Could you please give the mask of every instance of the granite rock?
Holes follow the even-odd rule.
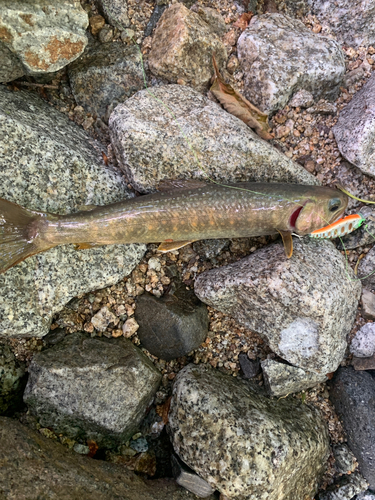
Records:
[[[22,402],[22,392],[24,388],[25,380],[25,367],[17,361],[9,346],[0,344],[0,415],[6,414],[10,410],[16,409],[20,402]]]
[[[350,162],[359,168],[362,172],[375,178],[375,153],[374,146],[375,124],[375,72],[362,88],[355,94],[350,102],[341,110],[337,124],[332,128],[341,154]]]
[[[330,32],[334,34],[338,40],[346,45],[357,48],[362,45],[367,46],[375,43],[375,0],[361,0],[353,2],[352,0],[337,0],[334,2],[327,0],[308,0],[313,13],[326,29],[327,27]]]
[[[308,108],[308,107],[313,105],[314,103],[314,99],[312,94],[306,90],[302,89],[301,89],[293,96],[289,103],[289,106],[294,107]]]
[[[375,245],[370,250],[360,262],[357,274],[358,278],[360,278],[362,285],[372,292],[375,292],[375,276],[374,272],[375,268]]]
[[[315,386],[327,380],[326,375],[321,375],[311,372],[307,372],[300,368],[284,364],[274,360],[268,359],[261,362],[265,386],[270,395],[278,397],[302,391]]]
[[[73,124],[67,117],[55,110],[35,95],[25,92],[12,92],[0,87],[0,196],[29,208],[56,213],[70,213],[87,204],[105,205],[131,196],[122,175],[118,172],[104,166],[99,147],[84,130]],[[145,245],[117,245],[98,247],[77,252],[72,245],[58,247],[29,258],[0,276],[0,336],[42,336],[48,333],[53,314],[62,309],[69,300],[76,295],[115,284],[132,270],[142,257],[145,250]]]
[[[342,474],[349,474],[355,470],[357,466],[357,462],[355,456],[351,451],[346,443],[340,443],[342,444],[337,444],[332,447],[333,454],[335,459],[335,468],[337,473]]]
[[[129,27],[130,23],[128,16],[128,9],[127,0],[97,0],[99,7],[103,13],[105,17],[112,26],[116,27],[121,30],[123,30],[128,27]]]
[[[375,493],[370,491],[371,490],[368,490],[356,496],[356,500],[375,500]]]
[[[292,399],[271,400],[252,389],[249,383],[222,373],[204,365],[188,365],[177,376],[174,384],[169,415],[169,429],[174,449],[181,459],[201,477],[224,495],[234,500],[285,500],[302,499],[315,493],[328,452],[328,435],[325,425],[317,411]]]
[[[77,103],[93,114],[99,116],[105,115],[108,105],[115,106],[144,87],[141,56],[139,49],[135,46],[126,46],[118,41],[93,47],[87,51],[76,61],[68,66],[69,78],[73,94]]]
[[[26,73],[22,65],[18,59],[13,53],[5,44],[0,41],[0,83],[5,82],[9,82],[21,77]]]
[[[245,96],[263,111],[268,113],[272,113],[285,106],[292,95],[302,89],[311,93],[315,99],[324,97],[330,99],[335,98],[339,90],[345,71],[345,64],[344,55],[340,46],[336,41],[316,34],[307,29],[301,21],[276,13],[253,17],[248,28],[243,32],[238,41],[238,56],[244,72]]]
[[[24,400],[43,427],[49,427],[72,438],[82,438],[94,440],[99,446],[110,446],[114,443],[128,440],[137,428],[154,396],[161,379],[161,374],[141,351],[129,341],[123,338],[109,340],[92,338],[85,334],[80,333],[70,335],[58,344],[34,356],[29,368],[29,378],[24,395]]]
[[[133,186],[142,193],[153,191],[161,180],[180,178],[207,178],[207,174],[216,181],[232,182],[247,181],[256,181],[287,182],[305,184],[317,184],[316,178],[259,137],[240,120],[226,112],[218,105],[196,91],[186,86],[176,85],[168,85],[153,88],[151,95],[148,91],[140,91],[124,103],[117,106],[111,115],[109,122],[111,140],[119,164]],[[174,120],[167,108],[173,112]]]
[[[207,23],[210,28],[218,37],[222,37],[226,33],[227,29],[225,22],[223,18],[219,12],[215,9],[208,7],[201,6],[195,3],[191,10],[195,12]]]
[[[153,74],[175,83],[179,80],[183,80],[187,84],[199,90],[205,90],[213,74],[212,56],[214,52],[219,68],[223,67],[227,58],[226,48],[222,42],[200,15],[188,9],[181,3],[175,3],[164,11],[159,21],[153,36],[152,45],[148,60],[150,69]]]
[[[355,371],[349,367],[341,367],[336,373],[330,384],[331,388],[330,393],[330,398],[339,416],[341,417],[346,434],[348,444],[358,461],[360,471],[368,482],[371,489],[375,489],[375,390],[374,379],[369,373],[362,371]]]
[[[27,73],[33,74],[54,72],[62,68],[80,56],[88,42],[85,31],[88,25],[88,17],[78,1],[55,0],[52,4],[49,0],[19,0],[15,2],[11,0],[2,0],[1,6],[0,29],[0,39],[19,59]]]
[[[346,338],[354,321],[361,290],[360,282],[350,280],[354,277],[346,269],[345,260],[329,241],[304,240],[294,242],[294,253],[291,259],[286,258],[282,245],[278,243],[263,248],[236,263],[202,273],[195,281],[195,292],[201,300],[212,307],[232,316],[241,324],[263,336],[273,351],[290,363],[307,371],[315,372],[323,375],[335,371],[344,356],[346,345]]]
[[[356,494],[360,493],[367,489],[368,484],[367,483],[360,473],[356,472],[353,474],[341,477],[334,485],[328,487],[324,493],[319,494],[318,499],[321,500],[352,500]]]
[[[353,339],[350,346],[350,351],[354,356],[359,357],[371,357],[375,352],[375,323],[367,323],[358,330]]]

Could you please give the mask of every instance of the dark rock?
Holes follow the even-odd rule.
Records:
[[[193,493],[197,496],[201,498],[206,498],[214,493],[214,489],[205,480],[201,478],[190,468],[179,459],[176,455],[172,455],[172,466],[173,476],[178,484]]]
[[[371,320],[375,320],[375,294],[374,294],[365,288],[364,288],[362,292],[361,302],[362,310],[362,315],[364,319]]]
[[[182,285],[175,292],[159,298],[149,294],[141,295],[138,300],[135,315],[136,320],[139,325],[138,336],[142,344],[151,354],[167,361],[183,356],[196,349],[206,339],[208,332],[208,315],[206,306],[197,299],[193,292],[188,290]]]
[[[330,398],[334,405],[337,412],[342,419],[347,436],[348,445],[358,460],[360,471],[369,483],[371,489],[375,489],[375,387],[374,380],[369,373],[355,371],[351,368],[347,367],[341,367],[336,373],[330,384],[331,385]]]
[[[260,362],[258,358],[254,360],[250,359],[249,358],[246,353],[240,353],[238,357],[239,362],[242,376],[245,379],[253,378],[259,374],[261,370],[260,366]]]
[[[13,52],[4,44],[0,40],[0,83],[5,82],[9,82],[16,79],[21,77],[25,74],[25,70],[23,66]]]
[[[362,492],[367,489],[368,484],[362,476],[357,472],[350,475],[344,476],[338,480],[335,484],[327,488],[326,492],[319,494],[318,499],[321,500],[352,500],[355,495]]]
[[[151,35],[159,20],[163,13],[166,8],[166,5],[160,5],[156,4],[152,14],[148,23],[145,30],[144,36],[147,37]]]
[[[228,246],[229,246],[230,240],[226,239],[216,239],[214,240],[201,240],[193,243],[193,248],[196,253],[203,256],[208,259],[211,259],[217,256]]]
[[[3,415],[19,408],[22,403],[22,393],[26,383],[25,374],[25,367],[17,361],[9,346],[5,345],[0,345],[0,414]]]
[[[358,371],[369,370],[374,370],[375,368],[375,353],[373,356],[369,357],[353,357],[352,362],[353,368]]]
[[[123,338],[106,340],[89,338],[89,335],[79,333],[67,336],[63,341],[53,347],[35,355],[29,367],[29,379],[24,395],[24,401],[29,405],[30,409],[38,418],[42,426],[51,428],[72,438],[82,438],[94,440],[100,446],[111,446],[116,442],[126,441],[136,429],[152,399],[161,379],[160,373],[142,352],[129,341]]]

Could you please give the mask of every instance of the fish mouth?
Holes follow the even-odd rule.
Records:
[[[296,223],[299,216],[306,203],[297,208],[291,215],[289,220],[289,224],[293,231],[294,230],[296,229]]]

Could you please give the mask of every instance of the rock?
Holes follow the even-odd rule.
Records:
[[[26,73],[22,65],[18,59],[13,53],[5,44],[0,41],[0,83],[5,82],[9,82],[21,77]]]
[[[202,273],[195,281],[195,292],[200,299],[212,307],[231,316],[251,330],[257,332],[266,339],[271,349],[290,363],[307,371],[315,372],[323,375],[335,371],[344,356],[346,345],[346,337],[350,330],[354,320],[362,286],[358,281],[351,281],[352,273],[348,276],[344,259],[329,241],[315,241],[309,240],[294,241],[294,253],[291,259],[286,258],[282,245],[278,243],[270,245],[233,264]],[[325,269],[324,276],[321,269]]]
[[[89,22],[91,32],[95,37],[99,32],[105,25],[105,20],[101,15],[97,14],[90,17]]]
[[[335,115],[337,111],[337,108],[335,104],[327,102],[323,100],[320,100],[316,105],[307,109],[307,112],[311,114],[321,114],[325,115],[330,114]]]
[[[114,32],[113,28],[109,25],[105,24],[99,33],[98,38],[101,44],[104,44],[112,42],[114,37]]]
[[[232,500],[251,498],[259,500],[288,500],[312,497],[316,490],[328,451],[328,435],[325,425],[317,411],[292,399],[273,401],[256,392],[249,383],[222,373],[202,364],[197,366],[190,364],[178,373],[174,386],[169,416],[169,428],[174,450],[184,462],[211,485]]]
[[[268,359],[261,362],[261,363],[265,385],[270,395],[275,396],[284,396],[284,395],[296,393],[315,386],[327,380],[326,375],[321,375],[311,372],[306,372],[305,370],[269,359]]]
[[[114,443],[128,440],[137,428],[154,396],[161,379],[161,374],[141,351],[129,341],[123,338],[106,340],[94,338],[82,333],[69,335],[57,345],[34,356],[29,368],[29,378],[24,395],[24,400],[28,405],[31,412],[36,415],[42,426],[51,428],[72,438],[84,438],[94,440],[100,447],[109,447]]]
[[[363,492],[367,487],[367,483],[361,475],[357,472],[353,474],[345,476],[339,479],[337,483],[327,488],[326,492],[319,494],[318,499],[321,500],[352,500],[356,494]]]
[[[72,123],[67,117],[55,110],[38,97],[28,92],[11,92],[0,86],[0,196],[34,210],[40,210],[55,213],[68,213],[76,211],[80,206],[90,204],[105,205],[131,196],[122,175],[116,171],[104,166],[99,147],[82,129]],[[144,254],[145,245],[118,245],[98,247],[77,252],[72,245],[58,247],[29,258],[0,276],[0,332],[2,336],[43,336],[48,332],[53,315],[64,307],[71,298],[86,292],[113,285],[132,271]]]
[[[211,259],[218,256],[225,248],[229,246],[230,240],[226,239],[216,239],[214,240],[200,240],[193,243],[193,248],[196,253],[203,256],[207,259]]]
[[[256,135],[245,124],[199,93],[187,86],[175,85],[167,85],[153,88],[152,95],[147,91],[140,91],[124,103],[117,106],[111,115],[109,122],[111,140],[120,166],[124,171],[132,185],[142,193],[153,191],[162,179],[193,178],[207,179],[207,173],[213,180],[226,182],[253,181],[291,182],[305,184],[317,184],[317,179]],[[176,119],[172,119],[167,107],[172,111]]]
[[[375,493],[372,492],[368,490],[366,492],[360,493],[361,494],[357,495],[356,500],[375,500]]]
[[[363,87],[355,94],[352,99],[341,111],[337,123],[333,128],[338,147],[342,155],[350,162],[359,168],[362,172],[375,178],[375,152],[373,146],[373,140],[375,132],[375,74],[373,74]]]
[[[156,4],[152,14],[148,23],[145,30],[144,35],[145,38],[151,35],[159,20],[167,6],[165,5],[160,5]]]
[[[0,416],[0,460],[2,464],[0,471],[0,489],[9,500],[39,500],[43,498],[54,500],[72,499],[89,500],[112,500],[116,499],[127,500],[194,500],[195,496],[177,485],[174,481],[166,480],[155,480],[146,482],[123,466],[89,458],[73,452],[62,445],[21,424],[17,421]],[[14,479],[19,477],[20,470],[22,470],[22,479]]]
[[[370,489],[375,489],[375,391],[374,380],[370,374],[362,371],[358,372],[349,367],[340,367],[331,382],[330,398],[335,407],[336,411],[342,420],[345,432],[346,432],[348,445],[358,460],[360,471],[369,483]]]
[[[107,108],[110,104],[115,106],[144,87],[141,56],[139,49],[135,46],[125,46],[117,41],[93,47],[84,53],[82,57],[69,66],[69,77],[72,91],[77,103],[93,114],[100,116],[105,115]]]
[[[67,2],[63,0],[56,0],[52,3],[41,0],[35,0],[31,2],[27,0],[19,0],[15,2],[8,0],[2,0],[0,27],[0,39],[11,52],[16,55],[27,73],[33,74],[38,73],[48,73],[57,71],[76,59],[83,52],[87,42],[85,31],[88,25],[88,16],[78,2]]]
[[[226,33],[227,29],[225,22],[223,18],[219,12],[215,9],[208,7],[201,6],[195,3],[191,10],[195,12],[202,18],[204,22],[206,22],[212,31],[220,38]]]
[[[315,99],[322,97],[332,99],[336,97],[345,72],[345,64],[344,55],[339,45],[336,41],[313,33],[305,27],[301,21],[276,13],[253,17],[248,28],[243,32],[238,41],[238,56],[245,75],[245,96],[263,111],[268,113],[272,113],[285,106],[292,95],[302,89],[311,93]]]
[[[261,370],[260,367],[260,363],[258,358],[254,360],[249,358],[245,353],[240,353],[238,357],[239,362],[242,376],[245,379],[253,378],[259,374]]]
[[[375,355],[373,355],[373,356],[365,358],[361,357],[353,357],[352,362],[353,368],[358,371],[367,370],[375,370]]]
[[[127,0],[96,0],[99,6],[105,17],[111,25],[121,30],[123,30],[128,27],[129,27],[130,23],[128,16]]]
[[[105,306],[104,306],[91,318],[91,322],[95,328],[97,330],[101,332],[105,331],[110,323],[114,323],[115,326],[118,322],[118,319],[116,315]]]
[[[302,89],[297,92],[296,93],[292,98],[289,103],[289,106],[294,107],[308,108],[309,107],[313,105],[314,101],[313,95],[309,92],[306,90]]]
[[[213,74],[212,57],[213,52],[219,67],[223,67],[227,58],[225,46],[204,20],[196,13],[187,9],[181,2],[172,5],[164,11],[159,21],[153,36],[152,45],[148,60],[151,72],[157,76],[175,83],[180,79],[184,81],[189,85],[200,90],[205,90]]]
[[[372,207],[366,206],[360,207],[360,212],[366,220],[361,227],[349,234],[343,237],[337,245],[339,249],[343,249],[345,246],[345,250],[355,249],[356,248],[374,243],[374,239],[373,235],[375,231],[375,211]]]
[[[214,493],[214,489],[210,486],[208,482],[201,478],[191,469],[184,464],[176,455],[172,455],[172,466],[173,476],[178,484],[196,495],[200,498],[206,498]]]
[[[349,448],[346,443],[341,443],[333,446],[332,448],[335,461],[335,466],[337,473],[342,474],[349,474],[355,470],[357,465],[357,462],[355,457]]]
[[[123,333],[126,338],[130,338],[132,336],[138,331],[139,327],[138,323],[137,322],[134,318],[130,318],[126,320],[123,326]]]
[[[22,392],[26,382],[24,377],[25,373],[25,368],[23,364],[18,363],[9,346],[0,344],[0,414],[3,415],[16,409],[22,401]]]
[[[208,335],[208,314],[206,306],[199,301],[192,292],[181,286],[175,292],[159,298],[147,293],[138,298],[135,317],[139,325],[138,336],[143,346],[153,355],[167,361],[183,356],[198,348]]]
[[[375,292],[375,277],[374,273],[375,267],[375,245],[370,250],[360,262],[357,275],[361,281],[362,285],[372,292]]]
[[[372,45],[375,41],[375,0],[361,0],[354,3],[350,0],[339,0],[332,3],[325,0],[309,0],[312,11],[323,25],[328,28],[337,38],[341,42],[348,46],[355,47]]]
[[[353,339],[350,346],[350,351],[354,356],[363,358],[370,357],[375,353],[375,323],[367,323],[358,330]]]

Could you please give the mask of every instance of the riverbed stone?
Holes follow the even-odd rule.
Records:
[[[48,73],[57,71],[79,57],[87,45],[87,37],[85,31],[88,25],[88,15],[77,1],[56,0],[52,2],[45,0],[19,0],[15,3],[11,0],[1,0],[0,39],[19,59],[27,73],[32,74]]]
[[[91,439],[101,446],[110,446],[114,443],[127,441],[136,430],[153,398],[161,379],[161,374],[141,351],[128,340],[123,338],[111,339],[90,338],[89,334],[77,333],[68,336],[57,345],[34,356],[29,368],[29,377],[24,396],[24,400],[43,427],[48,427],[71,438]]]
[[[106,150],[92,139],[86,132],[35,95],[27,92],[11,92],[0,85],[0,196],[31,209],[63,214],[75,212],[83,205],[106,205],[132,196],[120,172],[104,165],[101,152]],[[0,336],[42,336],[48,333],[52,318],[71,298],[86,292],[113,285],[132,271],[144,254],[145,245],[112,245],[77,251],[72,244],[57,247],[27,259],[0,276]]]
[[[159,21],[153,36],[151,50],[149,54],[148,61],[151,72],[156,76],[164,78],[173,83],[182,80],[189,85],[203,91],[207,86],[214,72],[212,62],[212,54],[214,54],[219,68],[223,67],[226,62],[227,56],[225,45],[200,15],[188,9],[181,3],[175,3],[164,11]]]
[[[351,101],[341,110],[337,123],[333,128],[338,147],[342,155],[350,162],[356,166],[365,174],[375,177],[375,151],[374,146],[375,124],[375,74],[374,72],[366,83],[353,97]]]
[[[26,383],[25,378],[25,366],[17,361],[9,346],[0,343],[0,416],[8,413],[6,412],[16,409],[22,401],[22,392]]]
[[[174,450],[185,463],[223,495],[234,500],[288,500],[312,497],[316,490],[328,452],[328,435],[326,427],[318,411],[293,399],[270,400],[251,387],[249,382],[234,378],[204,365],[191,364],[178,373],[173,389],[169,418],[169,429]]]
[[[291,160],[258,136],[241,121],[204,96],[188,86],[176,85],[166,85],[154,88],[151,95],[148,91],[140,91],[125,102],[117,106],[110,117],[109,124],[111,140],[120,166],[133,186],[141,193],[154,191],[162,179],[191,178],[207,179],[207,175],[216,181],[222,182],[257,181],[285,182],[305,184],[318,184],[317,180],[302,167]],[[170,109],[175,118],[171,117]]]
[[[345,72],[345,63],[344,54],[339,44],[333,40],[314,33],[305,27],[301,21],[278,13],[270,13],[253,17],[248,28],[243,32],[238,41],[238,56],[244,72],[245,96],[264,112],[272,113],[284,107],[292,95],[302,89],[311,93],[315,99],[322,98],[334,99],[337,95]]]
[[[291,259],[287,259],[282,244],[276,243],[263,248],[235,263],[202,273],[195,281],[195,292],[202,301],[214,308],[231,316],[251,330],[261,335],[275,353],[292,364],[307,371],[315,372],[323,375],[335,371],[343,358],[347,344],[346,339],[354,321],[361,292],[360,282],[353,280],[354,276],[352,272],[346,269],[345,259],[328,240],[316,241],[306,238],[300,241],[294,240],[294,251]]]

